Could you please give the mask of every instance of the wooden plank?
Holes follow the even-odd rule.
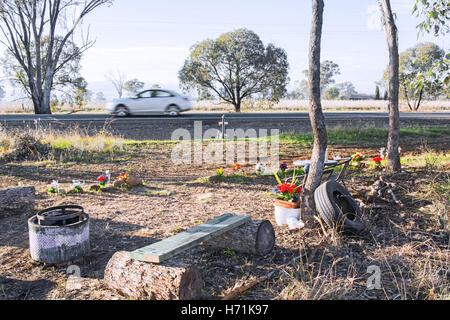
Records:
[[[217,217],[183,232],[150,245],[136,250],[130,253],[130,257],[136,260],[155,263],[159,263],[179,253],[195,246],[202,242],[206,241],[211,238],[217,236],[245,223],[250,220],[250,216],[244,215],[238,215],[230,213],[226,213],[218,217]]]

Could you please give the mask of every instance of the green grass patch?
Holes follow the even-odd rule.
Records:
[[[379,145],[381,141],[387,141],[388,135],[388,128],[364,127],[358,127],[346,128],[341,127],[327,130],[328,138],[328,143],[331,145],[347,145],[370,146]],[[446,127],[405,127],[400,129],[400,139],[403,144],[417,144],[420,140],[431,141],[444,138],[445,137],[450,138],[450,128]],[[299,144],[305,146],[311,146],[315,137],[312,132],[304,134],[300,134],[296,133],[292,134],[280,134],[279,139],[281,144]]]

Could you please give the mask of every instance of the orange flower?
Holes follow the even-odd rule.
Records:
[[[235,163],[232,167],[232,170],[235,171],[237,169],[241,169],[241,165],[239,163]]]

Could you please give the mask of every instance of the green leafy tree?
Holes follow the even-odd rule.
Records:
[[[375,92],[375,97],[374,95],[375,100],[380,100],[380,90],[378,85],[376,85]]]
[[[400,99],[406,100],[409,108],[413,111],[418,111],[423,98],[433,98],[443,94],[448,84],[448,61],[445,57],[444,51],[438,46],[430,42],[426,43],[421,43],[399,54],[399,93]],[[388,78],[388,70],[386,70],[383,78],[386,82]]]
[[[323,60],[320,65],[320,76],[321,74],[320,83],[320,87],[322,95],[324,95],[328,87],[336,83],[334,77],[340,74],[340,69],[338,65],[334,62],[330,60]],[[308,80],[303,80],[301,84],[303,91],[308,92],[309,90],[309,84]],[[309,70],[304,70],[303,72],[307,79]]]
[[[418,37],[426,33],[434,32],[434,36],[436,37],[440,35],[446,35],[450,30],[448,23],[450,15],[450,6],[448,0],[417,0],[413,8],[413,12],[416,13],[416,16],[423,19],[419,25],[417,25],[418,33]],[[444,60],[439,60],[429,69],[427,75],[429,79],[431,75],[431,82],[441,82],[445,85],[444,92],[448,99],[450,92],[449,84],[450,80],[449,63],[450,65],[450,53],[447,52]],[[418,78],[416,85],[419,88],[429,85],[430,80],[422,73]]]
[[[347,81],[342,83],[336,84],[336,88],[339,90],[341,100],[343,98],[349,97],[353,95],[357,94],[357,91],[352,83]]]
[[[276,101],[285,95],[288,81],[288,62],[286,53],[283,49],[275,47],[272,43],[265,46],[257,34],[247,29],[239,29],[235,31],[223,34],[216,39],[205,40],[193,46],[189,55],[179,73],[179,79],[183,90],[188,91],[194,89],[203,88],[215,93],[219,98],[233,105],[236,112],[240,112],[242,100],[256,95]]]
[[[321,90],[323,90],[336,82],[334,78],[335,76],[340,74],[340,70],[338,64],[337,64],[330,60],[326,60],[321,63],[320,67],[321,77],[320,86],[321,84]]]
[[[0,43],[5,46],[6,50],[22,69],[20,82],[28,87],[27,91],[33,102],[35,113],[40,114],[46,114],[51,113],[50,106],[51,92],[54,85],[55,77],[59,70],[74,59],[79,58],[84,51],[91,47],[95,43],[86,37],[82,37],[83,43],[76,47],[77,51],[65,56],[64,52],[71,52],[67,49],[81,22],[87,15],[101,5],[112,2],[108,0],[87,0],[83,1],[75,0],[0,0]]]
[[[214,100],[215,97],[214,96],[211,92],[211,91],[204,88],[198,88],[197,91],[198,100]]]
[[[448,0],[417,0],[413,7],[413,12],[418,17],[423,19],[417,26],[418,32],[418,36],[422,35],[421,34],[433,32],[435,36],[444,35],[450,31],[450,28],[448,22],[450,18],[450,5]]]
[[[323,95],[326,100],[335,100],[339,98],[340,93],[338,88],[334,86],[333,87],[327,88],[324,93]]]
[[[136,79],[133,79],[126,81],[124,85],[124,89],[129,93],[133,95],[135,95],[141,91],[142,91],[143,88],[145,83],[135,78]]]

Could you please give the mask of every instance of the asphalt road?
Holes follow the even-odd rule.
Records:
[[[145,139],[164,140],[172,138],[172,134],[177,129],[186,129],[194,137],[200,123],[202,134],[211,129],[217,131],[221,129],[220,123],[223,113],[184,113],[177,117],[173,117],[165,115],[153,116],[132,116],[124,118],[120,118],[105,114],[66,114],[50,115],[12,114],[0,115],[0,125],[6,128],[43,127],[51,126],[54,130],[64,130],[73,126],[92,134],[104,129],[129,139]],[[312,131],[308,113],[287,113],[225,113],[225,119],[227,123],[226,129],[252,129],[259,130],[264,129],[268,130],[268,134],[276,134],[275,130],[279,130],[279,133],[304,133]],[[325,113],[326,128],[343,127],[367,126],[387,128],[389,124],[389,117],[387,113],[375,113],[361,112],[357,113],[341,112]],[[450,126],[450,113],[400,113],[400,126]]]
[[[172,121],[209,120],[220,120],[223,114],[228,119],[246,120],[287,119],[309,119],[308,113],[301,113],[287,112],[285,113],[193,113],[183,113],[177,117],[173,117],[165,115],[143,116],[130,116],[122,118],[112,116],[108,114],[68,114],[46,115],[20,114],[8,114],[0,115],[0,122],[17,121],[32,121],[36,120],[51,121],[69,121],[73,122],[82,121],[105,121],[109,120],[118,121],[162,121],[170,119]],[[324,114],[326,119],[343,119],[347,120],[376,119],[389,119],[388,113],[376,112],[326,112]],[[424,120],[435,119],[450,119],[450,113],[411,113],[400,113],[400,119],[420,119]]]

